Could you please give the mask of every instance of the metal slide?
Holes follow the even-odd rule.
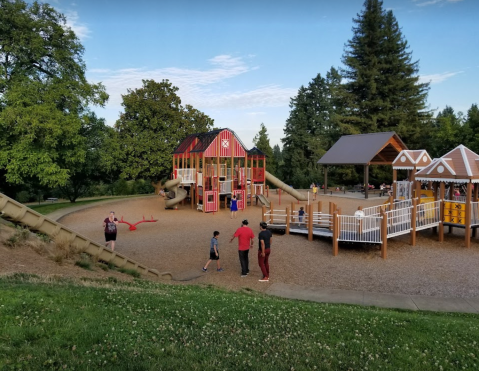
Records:
[[[79,234],[57,222],[52,220],[1,193],[0,194],[0,212],[2,217],[16,223],[19,223],[28,226],[30,230],[40,232],[46,234],[52,238],[67,241],[79,250],[108,263],[111,263],[118,267],[128,269],[133,269],[144,275],[157,278],[172,278],[171,273],[161,273],[154,269],[149,268],[92,240]]]
[[[291,187],[287,185],[283,182],[268,172],[266,170],[265,173],[266,179],[274,185],[280,188],[284,191],[288,193],[292,196],[298,200],[303,201],[307,201],[307,197]]]
[[[165,203],[165,207],[168,208],[172,208],[177,204],[184,200],[185,199],[187,195],[187,191],[181,188],[178,188],[178,184],[180,184],[182,179],[183,178],[179,177],[178,178],[170,180],[165,183],[165,188],[175,193],[175,197],[171,199],[166,200]]]
[[[257,195],[258,199],[261,203],[267,207],[270,207],[270,201],[263,195]]]

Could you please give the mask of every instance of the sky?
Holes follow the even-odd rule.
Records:
[[[266,126],[271,146],[280,145],[284,126],[290,111],[290,100],[319,73],[324,76],[331,67],[340,68],[345,45],[352,37],[353,20],[363,9],[364,0],[122,0],[49,0],[51,5],[67,16],[68,25],[75,31],[85,48],[84,59],[87,69],[87,77],[90,82],[103,82],[110,97],[105,108],[94,108],[95,112],[113,126],[122,111],[122,94],[142,86],[142,79],[168,80],[179,89],[178,93],[183,105],[189,104],[214,119],[214,127],[233,129],[248,148],[253,147],[253,138],[259,132],[261,123]],[[409,45],[413,61],[419,61],[420,80],[431,82],[428,98],[429,108],[437,112],[448,106],[465,113],[474,104],[479,104],[479,23],[475,20],[479,14],[479,0],[383,0],[383,7],[393,12]]]

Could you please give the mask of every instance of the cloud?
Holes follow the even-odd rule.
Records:
[[[432,0],[426,1],[418,0],[414,0],[412,1],[417,3],[416,5],[417,6],[427,6],[436,4],[447,3],[454,3],[462,1],[463,0]],[[417,1],[423,1],[418,3],[416,2],[419,2]]]
[[[274,84],[253,87],[248,90],[235,90],[228,87],[227,80],[242,76],[258,68],[249,66],[239,57],[233,57],[229,55],[220,55],[208,60],[212,67],[205,69],[185,69],[172,67],[150,70],[143,68],[135,68],[115,70],[99,69],[87,71],[93,81],[101,81],[106,87],[107,91],[110,95],[109,107],[120,107],[122,101],[121,95],[127,93],[127,89],[134,89],[142,86],[142,79],[151,79],[159,82],[164,79],[168,79],[173,85],[179,88],[178,94],[181,98],[183,104],[190,104],[199,110],[212,109],[250,109],[260,107],[270,107],[287,106],[292,96],[296,94],[296,89],[285,88]]]
[[[77,37],[81,40],[88,38],[91,32],[89,29],[86,25],[79,22],[79,17],[77,12],[75,11],[66,11],[68,12],[64,13],[66,17],[66,22],[67,26],[73,30]]]
[[[460,71],[456,72],[448,72],[437,74],[425,75],[421,75],[419,79],[419,82],[424,83],[431,82],[429,83],[434,84],[441,83],[450,78],[459,74],[463,73],[465,71]]]

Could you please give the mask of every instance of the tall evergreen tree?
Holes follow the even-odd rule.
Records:
[[[412,62],[412,53],[408,51],[409,47],[392,12],[383,10],[383,2],[379,0],[365,0],[364,9],[354,20],[353,35],[352,39],[347,42],[342,60],[345,66],[341,73],[347,82],[344,86],[344,96],[350,108],[342,118],[343,123],[355,126],[358,132],[363,133],[386,131],[396,131],[410,148],[424,145],[426,132],[431,115],[427,110],[427,96],[429,84],[419,82],[419,65],[417,61]]]
[[[267,130],[264,124],[265,123],[261,123],[261,128],[259,132],[255,136],[253,140],[254,145],[266,155],[266,170],[272,174],[276,174],[276,170],[277,166],[275,159],[273,155],[273,150],[270,145],[269,136],[268,138]]]
[[[477,104],[473,104],[469,110],[468,109],[465,125],[467,129],[466,135],[467,135],[466,141],[466,145],[473,151],[479,154],[479,108]]]

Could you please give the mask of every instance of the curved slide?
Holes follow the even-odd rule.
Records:
[[[182,183],[181,182],[181,177],[178,177],[178,178],[170,180],[165,183],[165,188],[175,193],[175,197],[171,199],[166,200],[165,203],[165,207],[168,208],[172,208],[180,202],[184,200],[185,199],[187,195],[187,191],[181,188],[178,188],[178,184]]]
[[[288,193],[292,196],[301,201],[307,201],[307,197],[291,187],[287,185],[283,182],[268,172],[266,170],[265,173],[266,179],[274,185],[280,188],[284,191]]]
[[[75,246],[79,251],[84,252],[100,260],[110,263],[120,268],[133,269],[142,274],[158,278],[168,275],[171,280],[171,273],[159,273],[157,270],[149,268],[90,239],[77,233],[57,222],[52,220],[1,193],[0,194],[0,210],[1,216],[15,223],[19,223],[27,226],[34,231],[38,231],[58,240],[67,241],[73,246]]]

